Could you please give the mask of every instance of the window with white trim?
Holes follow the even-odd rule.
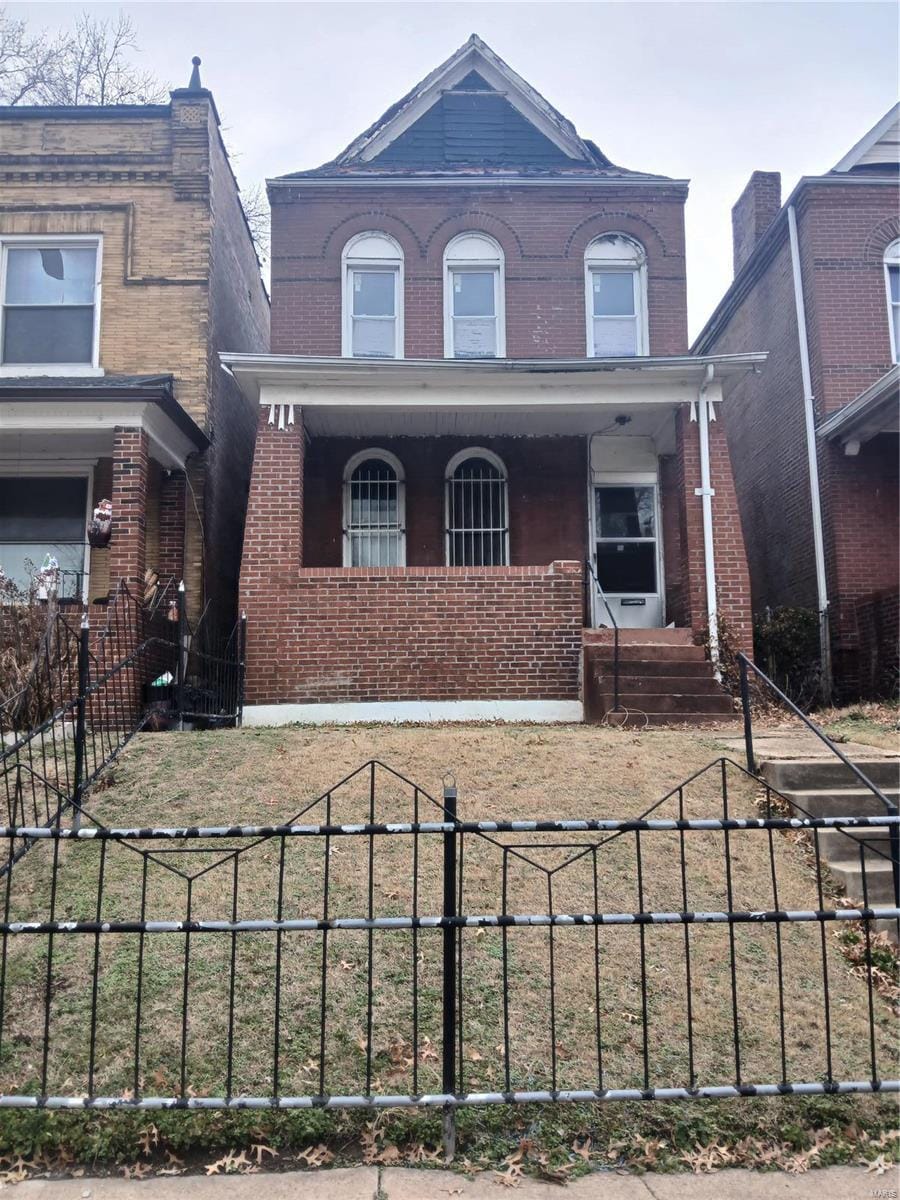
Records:
[[[78,238],[46,240],[12,238],[3,242],[0,287],[2,291],[2,333],[0,337],[0,365],[29,367],[51,365],[59,370],[64,366],[96,366],[98,337],[99,259],[99,241]]]
[[[0,475],[0,571],[25,592],[34,581],[42,582],[42,568],[61,599],[74,599],[82,596],[86,579],[86,524],[90,495],[90,479],[86,475],[72,476],[58,475],[42,476],[30,475]]]
[[[628,357],[648,354],[647,304],[646,299],[646,252],[638,242],[623,235],[610,233],[595,239],[585,250],[585,266],[587,333],[587,357]]]
[[[900,362],[900,238],[888,245],[884,255],[884,263],[892,357],[894,363]]]
[[[499,457],[485,449],[473,448],[462,452],[451,459],[446,472],[446,543],[447,563],[451,566],[504,566],[509,564],[509,537],[507,471]]]
[[[501,247],[494,239],[479,233],[464,233],[452,239],[444,250],[445,357],[474,359],[505,357],[504,255]]]
[[[403,251],[395,240],[384,233],[368,232],[356,236],[347,243],[342,254],[343,298],[343,325],[342,352],[345,357],[389,359],[403,358]]]
[[[405,566],[405,485],[403,468],[398,459],[387,451],[371,448],[349,459],[344,472],[344,567]]]

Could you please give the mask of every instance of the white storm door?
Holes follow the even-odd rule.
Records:
[[[658,531],[658,489],[656,484],[645,483],[635,484],[616,483],[595,486],[593,519],[595,567],[599,581],[617,623],[622,628],[660,628],[663,622],[663,612]],[[598,596],[595,602],[595,624],[608,626],[611,622],[602,601]]]

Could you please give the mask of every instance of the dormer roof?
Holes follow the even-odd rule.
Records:
[[[832,173],[865,173],[882,171],[900,166],[900,101],[891,107],[885,114],[848,152],[832,169]]]

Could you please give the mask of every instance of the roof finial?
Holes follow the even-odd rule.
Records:
[[[199,69],[201,62],[201,58],[195,55],[192,59],[193,68],[187,90],[192,91],[202,91],[203,89],[201,82]]]

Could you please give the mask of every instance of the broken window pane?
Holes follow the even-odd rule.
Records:
[[[12,305],[93,305],[96,265],[96,249],[92,247],[66,248],[28,248],[8,248],[5,303]]]

